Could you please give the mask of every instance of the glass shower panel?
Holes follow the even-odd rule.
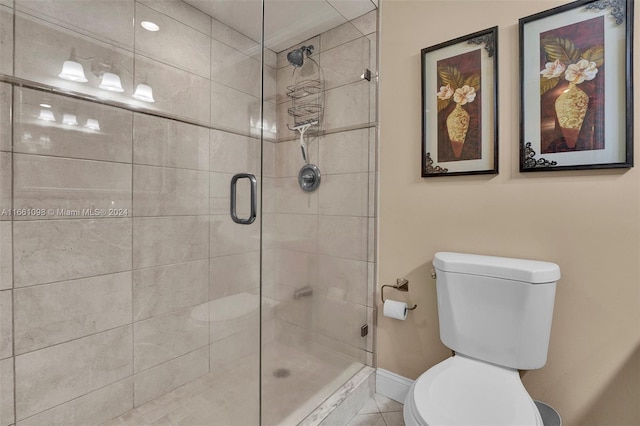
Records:
[[[261,189],[261,44],[192,5],[181,1],[115,0],[86,1],[0,0],[0,211],[0,294],[2,321],[0,329],[0,425],[23,424],[183,424],[240,425],[259,424],[260,294],[260,203],[255,222],[242,226],[230,218],[230,182],[236,173],[254,174]],[[251,213],[250,187],[243,178],[237,189],[237,214],[245,218]]]
[[[261,412],[262,425],[292,425],[301,422],[364,366],[372,364],[373,309],[374,237],[376,82],[362,79],[363,70],[369,69],[376,75],[376,32],[377,12],[371,2],[363,2],[364,10],[340,13],[327,2],[285,2],[265,0],[264,24],[265,94],[269,93],[266,77],[275,74],[275,94],[264,98],[264,111],[274,111],[277,132],[263,140],[263,210]],[[305,192],[299,185],[300,171],[307,163],[316,165],[320,171],[320,185],[315,191]]]

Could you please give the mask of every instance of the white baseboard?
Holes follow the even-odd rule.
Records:
[[[382,395],[400,403],[404,403],[405,398],[411,387],[414,381],[384,369],[378,368],[376,372],[376,393]]]

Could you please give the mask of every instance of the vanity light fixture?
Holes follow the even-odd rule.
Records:
[[[102,80],[99,86],[99,88],[109,91],[116,92],[124,92],[121,82],[120,78],[117,74],[109,72],[104,72],[102,76]]]
[[[62,123],[66,125],[78,125],[77,119],[75,114],[72,114],[64,113]]]
[[[100,129],[99,121],[96,119],[89,118],[86,123],[84,127],[89,128],[89,129],[99,131]]]
[[[45,108],[52,108],[52,106],[48,104],[44,103],[39,104],[40,107]]]
[[[57,77],[67,80],[77,82],[83,82],[83,83],[88,81],[85,75],[83,67],[80,63],[72,60],[68,60],[63,63],[63,67],[61,72]]]
[[[153,32],[159,31],[159,26],[156,24],[152,22],[148,21],[143,21],[142,20],[141,25],[145,30]]]
[[[137,85],[135,92],[132,96],[135,99],[151,103],[155,102],[155,99],[153,97],[153,93],[152,89],[149,85],[141,83]]]
[[[54,115],[52,111],[48,109],[41,109],[39,114],[38,119],[41,120],[49,122],[55,122],[56,120]]]

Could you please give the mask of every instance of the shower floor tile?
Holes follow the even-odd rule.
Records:
[[[253,355],[236,361],[226,369],[205,375],[160,397],[107,422],[102,426],[148,426],[152,425],[187,426],[249,426],[258,424],[259,382],[260,367],[257,356]],[[262,412],[263,426],[273,425],[290,426],[297,424],[361,368],[361,364],[329,351],[311,353],[295,348],[275,344],[265,349],[262,364],[262,385],[263,389]]]

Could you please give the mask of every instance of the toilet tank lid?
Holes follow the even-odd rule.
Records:
[[[481,255],[445,252],[437,252],[434,257],[433,264],[435,268],[442,271],[485,276],[507,279],[534,284],[538,284],[554,282],[560,279],[560,269],[558,265],[549,262]]]

